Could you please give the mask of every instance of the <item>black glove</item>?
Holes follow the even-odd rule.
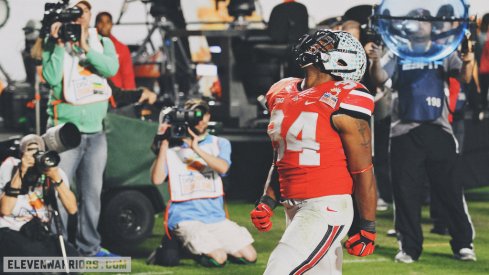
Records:
[[[151,148],[152,152],[157,156],[160,149],[161,145],[164,140],[168,140],[168,138],[166,134],[164,135],[155,135],[155,136],[152,143]]]
[[[155,155],[158,155],[159,149],[160,151],[161,143],[165,140],[169,140],[170,138],[170,127],[166,127],[168,128],[164,130],[162,134],[160,130],[160,128],[158,131],[153,140],[151,147],[151,149]],[[160,124],[160,126],[158,127],[163,127],[161,126],[165,124]]]

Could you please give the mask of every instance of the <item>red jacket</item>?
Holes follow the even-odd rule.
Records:
[[[482,74],[489,74],[489,38],[484,45],[484,47],[482,50],[481,63],[479,66],[479,73]]]
[[[451,124],[453,121],[453,113],[455,112],[458,96],[461,90],[461,86],[459,81],[455,78],[453,77],[449,77],[449,114],[448,119]]]
[[[115,47],[116,52],[118,56],[119,65],[119,69],[117,73],[110,79],[114,84],[116,86],[122,89],[136,89],[135,78],[132,60],[130,52],[128,47],[124,44],[119,41],[112,35],[109,37],[113,43]]]

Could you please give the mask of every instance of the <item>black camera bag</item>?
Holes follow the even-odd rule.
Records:
[[[49,227],[44,223],[37,217],[33,217],[32,219],[21,227],[20,232],[31,241],[44,241],[50,238],[50,234]]]

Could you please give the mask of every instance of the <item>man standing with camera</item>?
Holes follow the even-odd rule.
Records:
[[[50,37],[45,41],[43,56],[43,76],[52,89],[48,106],[49,119],[48,124],[52,126],[68,122],[74,123],[79,129],[82,134],[81,144],[77,147],[61,154],[61,161],[60,165],[66,172],[69,179],[75,179],[77,193],[81,197],[79,209],[77,235],[76,241],[79,251],[83,254],[89,256],[111,256],[115,255],[100,247],[101,239],[97,229],[101,207],[100,199],[103,181],[103,173],[107,158],[107,145],[102,123],[108,109],[108,100],[111,95],[111,90],[107,82],[106,78],[113,76],[117,71],[119,66],[113,43],[108,38],[104,38],[98,35],[95,29],[89,29],[91,14],[91,4],[87,1],[80,1],[75,5],[83,11],[82,15],[74,22],[81,26],[81,36],[79,41],[66,41],[59,34],[60,28],[67,25],[59,22],[53,23],[50,28]]]
[[[194,125],[188,125],[189,138],[183,138],[181,145],[171,146],[169,141],[172,135],[179,126],[172,124],[172,118],[169,122],[163,117],[158,131],[159,135],[155,139],[159,146],[155,146],[157,157],[152,166],[151,175],[154,185],[162,184],[168,176],[169,180],[170,202],[167,207],[167,235],[171,238],[178,238],[186,249],[196,256],[196,260],[201,264],[208,267],[222,267],[228,259],[233,262],[240,264],[252,263],[256,261],[256,252],[252,245],[253,240],[249,232],[244,228],[226,218],[224,206],[222,177],[228,172],[231,162],[231,145],[227,139],[208,134],[207,129],[210,118],[209,107],[205,101],[198,99],[192,99],[186,102],[184,111],[198,113],[203,115],[201,120]],[[175,128],[173,132],[171,127]]]
[[[470,82],[474,61],[473,52],[463,53],[459,57],[456,52],[442,59],[431,62],[416,62],[393,56],[385,66],[381,66],[382,48],[374,44],[367,53],[372,63],[370,69],[372,79],[375,84],[394,88],[398,92],[393,101],[391,129],[391,170],[395,209],[395,225],[401,249],[395,257],[395,262],[412,263],[418,260],[422,253],[423,235],[421,224],[421,212],[424,188],[424,173],[428,175],[432,199],[439,202],[444,211],[440,215],[443,220],[448,222],[449,231],[452,238],[450,243],[455,259],[466,261],[476,261],[476,256],[473,244],[474,232],[464,197],[462,184],[454,180],[452,173],[456,166],[458,146],[448,119],[449,111],[445,91],[449,77],[455,77],[464,82]],[[419,56],[428,56],[441,46],[433,42],[433,27],[431,21],[417,20],[405,20],[405,28],[413,30],[409,35],[409,46],[404,46]],[[406,17],[431,18],[429,10],[420,8],[408,12]]]
[[[6,256],[62,256],[58,240],[49,231],[49,223],[52,216],[51,211],[56,200],[51,196],[56,194],[61,203],[57,207],[65,209],[68,213],[73,214],[77,212],[77,205],[75,195],[70,191],[69,182],[64,172],[59,167],[44,167],[37,156],[41,155],[45,149],[44,141],[39,136],[31,134],[22,138],[20,142],[21,160],[11,157],[5,160],[0,167],[0,254],[2,258]],[[66,251],[69,256],[77,256],[78,254],[75,248],[66,243]]]

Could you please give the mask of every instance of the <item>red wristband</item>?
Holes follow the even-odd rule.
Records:
[[[349,173],[353,175],[357,174],[360,174],[365,172],[369,170],[373,167],[373,163],[371,164],[367,167],[361,170],[351,172]]]

